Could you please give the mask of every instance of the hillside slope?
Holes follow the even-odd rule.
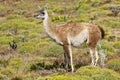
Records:
[[[45,76],[50,77],[50,80],[53,80],[52,76],[54,76],[55,80],[79,80],[79,78],[82,80],[104,80],[103,78],[106,76],[105,80],[119,80],[120,78],[120,13],[116,15],[110,10],[111,5],[120,5],[120,1],[118,0],[0,0],[0,79],[3,80],[45,80],[47,79],[42,77]],[[100,26],[104,29],[106,34],[104,39],[101,41],[102,47],[105,51],[106,55],[105,64],[105,68],[109,68],[107,69],[101,69],[97,67],[93,68],[85,66],[90,64],[91,60],[89,53],[89,50],[86,43],[81,46],[81,47],[77,49],[73,48],[73,52],[74,66],[76,70],[76,71],[73,75],[71,73],[65,73],[64,71],[64,67],[63,48],[60,46],[54,43],[46,34],[43,28],[42,22],[43,21],[39,19],[35,19],[33,16],[39,11],[38,6],[42,7],[43,9],[46,4],[47,4],[48,8],[48,12],[52,21],[52,25],[60,25],[66,23],[74,22],[91,23]],[[15,41],[16,46],[18,47],[14,48],[11,46]],[[89,71],[93,71],[93,73],[89,73]],[[69,79],[69,75],[72,75],[70,78]],[[98,65],[99,67],[100,59],[99,61]],[[62,79],[57,79],[60,77]]]

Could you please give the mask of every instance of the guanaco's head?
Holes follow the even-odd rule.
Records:
[[[38,19],[39,18],[43,19],[43,20],[48,17],[47,10],[45,7],[44,9],[40,10],[39,10],[38,14],[33,17],[36,17]]]

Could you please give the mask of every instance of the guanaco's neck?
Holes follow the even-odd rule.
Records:
[[[52,27],[51,22],[51,20],[50,20],[48,15],[46,11],[45,17],[43,21],[44,28],[46,32],[50,37],[54,39],[55,37],[55,31]]]

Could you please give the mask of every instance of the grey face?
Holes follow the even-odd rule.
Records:
[[[44,19],[45,17],[45,11],[44,10],[40,10],[38,14],[33,17],[36,17],[38,19],[39,18]]]

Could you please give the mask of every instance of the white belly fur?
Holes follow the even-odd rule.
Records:
[[[74,47],[78,47],[82,45],[81,44],[87,40],[88,43],[88,41],[89,37],[88,39],[89,35],[88,29],[85,29],[82,31],[77,35],[73,37],[69,37],[70,42]]]

